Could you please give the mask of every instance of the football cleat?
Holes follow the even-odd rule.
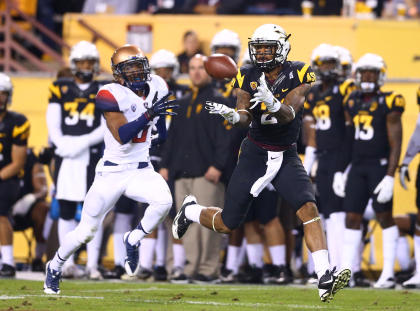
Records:
[[[374,285],[373,287],[377,289],[391,289],[395,288],[396,284],[395,278],[394,277],[384,278],[380,277]]]
[[[1,269],[0,272],[0,277],[3,278],[11,278],[15,277],[16,273],[16,271],[15,267],[12,266],[7,264],[3,264]]]
[[[46,265],[46,278],[44,284],[44,293],[47,294],[60,294],[59,284],[61,277],[61,272],[56,270],[50,269],[50,260]]]
[[[189,283],[189,281],[187,277],[184,273],[184,269],[180,267],[174,267],[170,278],[170,282],[176,284],[185,284]]]
[[[403,282],[402,286],[405,288],[420,288],[420,272],[416,272],[411,278],[404,282]]]
[[[351,275],[351,271],[348,269],[344,269],[339,272],[336,272],[336,266],[331,270],[327,270],[321,278],[319,279],[318,286],[320,298],[322,302],[330,302],[338,291],[342,289],[348,285]]]
[[[175,217],[172,225],[172,229],[173,237],[176,239],[181,239],[188,229],[188,228],[192,222],[192,221],[187,218],[185,214],[185,210],[187,206],[195,204],[197,204],[197,200],[195,196],[191,195],[187,195],[184,199],[181,207]]]
[[[131,277],[136,275],[139,269],[139,250],[140,242],[134,245],[131,245],[128,241],[128,237],[131,232],[132,231],[129,231],[124,234],[123,240],[126,248],[126,252],[127,256],[126,256],[124,265],[127,275]]]

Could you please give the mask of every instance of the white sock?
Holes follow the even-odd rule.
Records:
[[[344,233],[343,250],[341,268],[346,268],[351,270],[353,266],[356,256],[359,256],[359,247],[362,236],[362,230],[358,229],[351,229],[345,228]]]
[[[420,236],[414,235],[414,253],[416,265],[416,270],[419,274],[420,272]]]
[[[131,229],[131,223],[132,215],[130,214],[115,213],[115,217],[113,234],[114,244],[114,264],[124,267],[124,263],[126,255],[126,250],[123,239],[123,236],[127,229]]]
[[[187,218],[188,219],[194,222],[199,223],[200,223],[200,216],[202,209],[206,208],[205,207],[198,204],[191,204],[193,205],[188,205],[185,209],[185,214]]]
[[[49,216],[48,214],[47,217],[46,217],[43,229],[43,231],[42,235],[46,242],[48,239],[50,234],[51,228],[54,222]]]
[[[13,247],[13,245],[1,245],[1,252],[2,262],[3,264],[7,264],[11,266],[14,266]]]
[[[383,230],[383,255],[384,259],[383,270],[381,274],[381,277],[389,278],[394,276],[394,268],[395,260],[396,256],[397,244],[399,233],[398,227],[395,225],[390,227]]]
[[[246,247],[247,243],[246,238],[243,238],[241,246],[239,252],[237,262],[238,268],[244,264],[246,257]]]
[[[247,249],[247,253],[249,264],[258,268],[262,268],[263,266],[263,245],[259,243],[255,244],[247,244],[246,249]]]
[[[130,245],[135,245],[140,241],[146,236],[146,234],[143,230],[137,229],[133,229],[135,230],[132,230],[128,237],[128,243],[132,244]],[[152,251],[153,253],[153,250]]]
[[[309,275],[313,274],[315,272],[314,267],[314,263],[311,251],[308,248],[307,251],[308,257],[307,266],[307,270]]]
[[[166,266],[166,254],[167,250],[168,234],[166,227],[162,222],[158,227],[157,242],[156,240],[155,255],[156,255],[155,264],[157,266]]]
[[[361,269],[362,256],[363,256],[364,245],[362,241],[359,241],[359,244],[357,252],[355,257],[354,258],[351,271],[352,271],[353,274],[360,271]]]
[[[328,244],[329,255],[331,260],[331,267],[337,266],[339,270],[341,267],[342,256],[343,246],[343,239],[345,226],[345,222],[346,212],[336,212],[329,215],[332,222],[332,226],[333,234],[335,237],[332,250]],[[327,235],[328,237],[328,230]]]
[[[152,238],[144,238],[141,242],[139,251],[140,255],[139,259],[140,265],[143,268],[151,270],[153,265],[154,250],[156,245],[156,239]]]
[[[186,260],[186,256],[184,246],[181,244],[173,244],[173,267],[179,267],[183,269],[184,269]]]
[[[45,242],[41,243],[42,242],[38,242],[36,243],[35,252],[35,258],[43,259],[42,258],[46,250],[46,244]]]
[[[234,274],[237,274],[239,269],[238,260],[238,256],[240,251],[240,247],[232,245],[229,245],[227,249],[226,265],[226,269],[231,270],[232,270]]]
[[[97,269],[98,267],[98,263],[100,254],[100,250],[102,239],[103,233],[103,229],[102,222],[101,224],[98,228],[97,232],[95,234],[93,239],[88,243],[87,244],[87,261],[86,268],[92,270]]]
[[[286,261],[286,246],[284,245],[277,245],[273,246],[270,246],[269,249],[270,254],[272,262],[275,266],[285,265]]]
[[[335,226],[333,222],[333,219],[331,217],[325,220],[326,237],[327,239],[327,245],[329,253],[329,257],[331,266],[333,267],[338,265],[338,261],[336,249],[336,240],[337,236],[335,234]]]
[[[66,236],[67,234],[75,229],[77,225],[77,223],[74,219],[70,220],[66,220],[59,218],[58,223],[58,234],[60,246],[66,243]],[[67,266],[75,264],[74,260],[74,256],[73,254],[67,259],[66,264]]]
[[[328,250],[319,250],[312,253],[312,257],[314,262],[314,268],[315,272],[317,276],[319,280],[330,267],[328,255]]]
[[[397,250],[396,254],[399,265],[401,270],[408,270],[410,267],[410,248],[407,237],[405,236],[399,236],[397,246]]]

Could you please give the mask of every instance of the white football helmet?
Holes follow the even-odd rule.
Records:
[[[346,79],[351,77],[353,62],[353,58],[349,50],[343,47],[339,46],[334,46],[339,56],[341,65],[341,71],[340,76],[342,79]]]
[[[369,93],[373,92],[377,90],[384,84],[386,76],[386,65],[384,59],[380,56],[376,54],[368,53],[362,56],[356,63],[354,67],[355,75],[355,84],[360,88],[362,92]],[[362,82],[362,72],[367,70],[377,71],[378,74],[377,81],[373,82]]]
[[[73,74],[79,77],[82,81],[88,82],[93,79],[93,75],[99,73],[99,52],[94,44],[87,41],[81,41],[74,45],[71,50],[69,58],[70,68]],[[81,70],[77,70],[76,61],[83,60],[87,59],[91,59],[95,61],[94,67],[92,71]]]
[[[162,49],[156,52],[151,56],[150,61],[150,66],[152,70],[160,68],[173,68],[173,75],[177,76],[179,69],[179,64],[177,59],[174,53],[168,50]]]
[[[339,55],[334,47],[330,44],[322,43],[313,50],[311,58],[311,65],[315,72],[316,72],[317,76],[321,81],[337,79],[340,73],[341,67]],[[325,62],[335,62],[336,66],[332,69],[321,69],[320,66]]]
[[[263,70],[270,70],[280,64],[282,64],[286,61],[288,53],[290,52],[290,43],[288,40],[291,34],[287,34],[283,28],[277,25],[273,24],[264,24],[256,29],[248,43],[250,58],[253,64],[257,67]],[[258,61],[257,56],[257,47],[260,46],[275,46],[275,51],[272,60],[266,61]]]
[[[239,61],[239,57],[241,49],[241,43],[239,37],[237,33],[227,29],[223,29],[223,30],[215,34],[211,42],[210,46],[211,52],[212,54],[216,53],[216,49],[222,47],[233,48],[235,52],[233,58],[236,63]]]
[[[0,91],[2,92],[6,92],[10,95],[8,95],[7,103],[0,103],[0,110],[3,110],[7,108],[7,105],[10,105],[11,103],[13,91],[13,85],[11,81],[10,77],[3,73],[0,73]]]

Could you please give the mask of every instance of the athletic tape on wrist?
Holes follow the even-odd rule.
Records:
[[[217,230],[215,228],[215,224],[214,226],[215,220],[215,218],[217,214],[221,212],[220,210],[218,211],[213,215],[212,220],[212,225],[213,231],[217,232]]]
[[[322,219],[318,216],[319,217],[316,217],[310,220],[303,223],[303,225],[306,225],[314,222],[319,221]]]

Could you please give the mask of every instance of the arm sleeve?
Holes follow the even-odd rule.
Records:
[[[52,142],[55,146],[57,146],[63,136],[61,128],[61,108],[60,104],[56,103],[50,103],[47,107],[46,120],[47,118],[47,125],[49,136]]]
[[[27,146],[28,139],[30,132],[30,124],[28,120],[22,115],[21,117],[20,115],[13,129],[12,136],[12,144],[22,146]]]
[[[420,150],[420,113],[419,113],[415,130],[412,135],[408,144],[408,146],[402,163],[405,165],[409,165],[412,160],[417,154]]]

